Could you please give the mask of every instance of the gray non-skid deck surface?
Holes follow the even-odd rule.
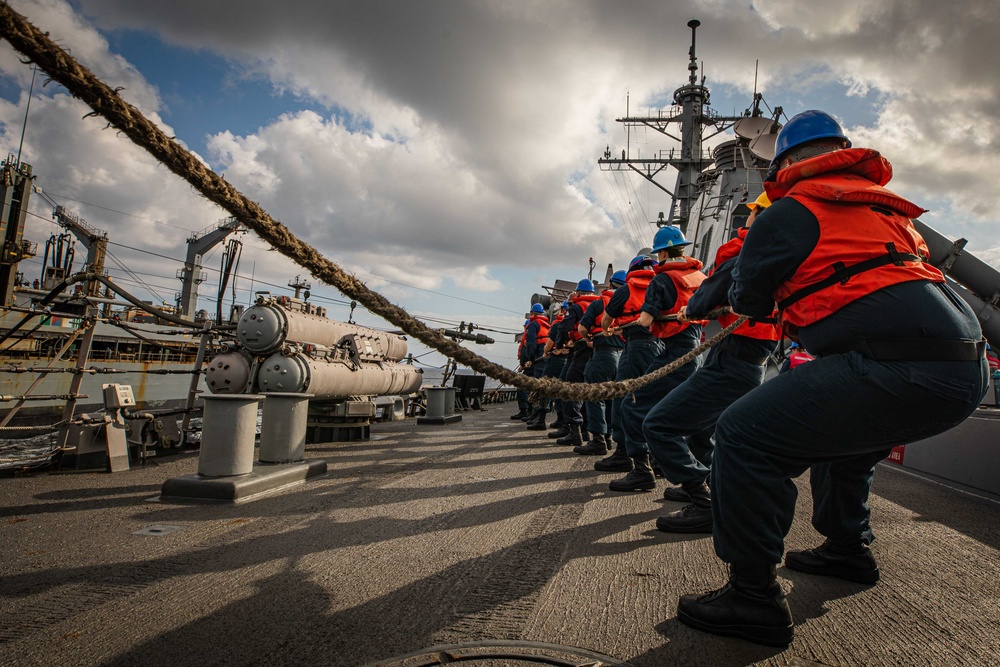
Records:
[[[592,471],[593,458],[579,456],[509,419],[510,407],[497,406],[450,426],[418,426],[411,421],[376,425],[372,441],[309,446],[309,454],[329,461],[330,475],[275,495],[233,507],[147,503],[167,478],[196,471],[196,456],[186,455],[120,474],[64,474],[0,480],[0,665],[362,665],[436,645],[495,639],[535,641],[590,649],[636,665],[788,665],[796,658],[832,665],[1000,665],[1000,509],[995,503],[960,494],[883,464],[877,471],[872,505],[883,581],[873,588],[778,569],[797,623],[795,642],[785,652],[695,632],[676,621],[677,595],[718,587],[726,576],[707,536],[671,536],[657,532],[652,523],[661,512],[681,506],[660,501],[660,494],[611,494],[606,485],[613,476]],[[803,477],[796,523],[786,547],[812,547],[820,540],[809,525],[808,481]],[[156,537],[132,534],[153,525],[181,527]]]

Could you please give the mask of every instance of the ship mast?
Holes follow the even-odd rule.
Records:
[[[685,232],[691,219],[693,205],[699,194],[698,176],[714,162],[713,155],[703,149],[703,141],[728,129],[743,116],[720,116],[710,109],[710,91],[704,84],[705,76],[699,77],[699,67],[696,56],[696,30],[701,21],[691,20],[687,24],[691,29],[691,45],[689,51],[689,79],[687,84],[674,90],[673,107],[658,112],[655,116],[627,116],[615,120],[624,124],[629,135],[632,128],[645,127],[650,128],[680,143],[680,149],[662,150],[652,158],[632,157],[630,144],[623,152],[621,158],[613,157],[609,148],[598,162],[603,171],[623,171],[630,168],[672,197],[669,216],[655,221],[656,226],[675,225]],[[677,176],[673,191],[656,181],[656,177],[669,166],[677,170]],[[713,131],[705,136],[706,127]],[[679,132],[671,126],[679,125]]]

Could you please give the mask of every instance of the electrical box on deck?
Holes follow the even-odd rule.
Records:
[[[128,385],[112,384],[102,384],[105,408],[109,410],[115,410],[134,407],[136,403],[133,392],[132,387]]]

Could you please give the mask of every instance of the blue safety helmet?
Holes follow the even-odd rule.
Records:
[[[577,292],[583,292],[587,291],[592,292],[594,291],[594,285],[592,281],[588,279],[583,279],[578,282],[576,289]]]
[[[629,271],[636,270],[634,269],[641,268],[645,264],[652,264],[653,260],[649,257],[645,255],[640,255],[631,260],[629,267]]]
[[[531,306],[531,312],[533,313],[544,314],[545,310],[541,303],[536,303]]]
[[[681,230],[675,226],[664,226],[657,230],[653,240],[652,251],[653,253],[672,247],[689,246],[692,242],[686,240]]]
[[[782,128],[777,137],[775,145],[775,156],[772,162],[772,166],[779,163],[787,152],[808,142],[820,139],[835,138],[845,140],[847,148],[852,146],[851,142],[845,134],[841,126],[831,115],[819,110],[808,110],[794,116]]]
[[[614,272],[609,282],[613,285],[617,284],[619,286],[624,285],[626,281],[626,270],[620,270],[615,272]]]
[[[566,309],[568,308],[568,303],[567,301],[563,301],[561,304],[561,308],[565,310]]]

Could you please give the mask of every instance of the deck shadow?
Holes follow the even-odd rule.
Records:
[[[741,639],[713,635],[696,630],[683,624],[674,616],[655,625],[655,629],[667,642],[629,660],[629,664],[635,667],[662,667],[666,665],[709,665],[723,667],[742,667],[763,662],[788,650],[754,644]]]
[[[872,493],[915,513],[914,521],[937,523],[963,534],[993,549],[1000,549],[1000,504],[987,498],[979,498],[970,494],[958,492],[924,477],[895,469],[888,465],[878,465]]]

